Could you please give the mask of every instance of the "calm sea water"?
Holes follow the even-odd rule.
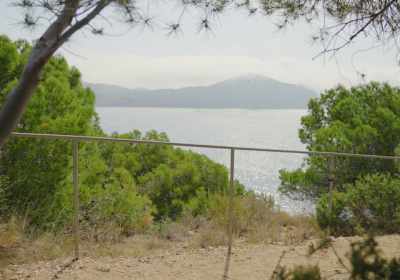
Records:
[[[300,126],[300,118],[307,114],[307,110],[256,110],[234,109],[191,109],[157,108],[105,107],[98,107],[96,110],[100,117],[100,125],[107,134],[116,131],[120,133],[130,132],[136,129],[144,133],[152,129],[158,132],[166,132],[171,142],[175,142],[261,148],[292,150],[306,150],[304,145],[300,141],[298,137],[298,130]],[[246,187],[255,191],[273,195],[277,203],[286,211],[290,212],[313,211],[313,203],[295,201],[279,195],[278,188],[280,183],[278,170],[284,168],[291,170],[300,167],[305,155],[247,151],[235,151],[235,179],[239,179]],[[230,151],[204,148],[191,148],[193,151],[204,154],[216,162],[223,164],[229,168],[230,162]]]

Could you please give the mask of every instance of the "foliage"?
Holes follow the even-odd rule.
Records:
[[[251,191],[242,196],[235,196],[233,202],[233,222],[232,226],[233,238],[237,238],[258,244],[263,243],[269,243],[277,241],[282,241],[288,245],[295,244],[312,236],[318,236],[320,232],[313,216],[302,214],[290,215],[276,207],[273,197],[262,194],[258,194]],[[213,195],[203,214],[195,217],[185,211],[179,221],[190,226],[190,230],[197,231],[198,234],[193,235],[190,243],[192,247],[226,246],[227,242],[229,196]]]
[[[386,83],[371,82],[371,83],[354,87],[349,90],[340,85],[321,94],[321,98],[311,99],[308,105],[309,114],[301,119],[302,127],[299,131],[299,136],[302,143],[307,145],[308,151],[332,152],[394,156],[395,148],[400,144],[400,89],[396,87],[391,87]],[[329,188],[331,158],[317,155],[309,155],[302,167],[294,171],[280,170],[281,185],[279,189],[284,195],[298,195],[313,199],[327,192]],[[335,168],[333,173],[336,177],[334,185],[337,190],[342,192],[346,183],[354,184],[358,178],[371,174],[388,173],[396,177],[398,173],[393,160],[352,157],[342,157],[335,157]]]
[[[400,202],[400,180],[394,179],[389,175],[372,175],[355,182],[355,185],[345,184],[342,192],[333,191],[332,200],[332,213],[330,222],[331,228],[331,232],[338,235],[342,235],[370,233],[397,233],[400,229]],[[316,207],[318,223],[322,228],[326,228],[329,223],[328,212],[328,208],[329,194],[324,194],[318,202]]]
[[[47,139],[15,138],[9,140],[1,150],[0,159],[0,174],[8,182],[7,201],[13,205],[27,206],[28,201],[33,202],[35,207],[42,208],[53,204],[52,199],[57,191],[64,188],[68,185],[70,172],[72,149],[71,141]],[[25,113],[15,131],[29,133],[65,134],[76,135],[90,135],[97,125],[96,114],[94,110],[95,95],[91,90],[82,88],[80,81],[80,73],[74,68],[69,68],[64,58],[60,56],[54,56],[43,71],[42,82],[37,89],[33,98],[26,108]],[[4,66],[0,73],[4,83],[0,85],[0,105],[4,103],[5,97],[17,83],[21,71],[32,48],[28,43],[22,40],[11,42],[6,36],[1,36],[0,53],[7,53],[7,56],[1,56],[0,64]],[[3,65],[4,58],[8,59]]]
[[[20,40],[13,42],[7,37],[3,35],[0,35],[0,92],[7,84],[12,81],[17,77],[19,77],[26,62],[28,58],[31,48],[24,40]]]
[[[377,243],[372,236],[363,242],[358,242],[351,244],[351,251],[349,255],[349,259],[352,266],[351,275],[351,279],[359,280],[376,279],[399,279],[400,273],[400,259],[393,258],[390,262],[379,255],[379,251],[377,249]]]
[[[101,227],[114,220],[122,231],[139,231],[148,229],[154,219],[177,219],[183,210],[188,210],[193,215],[203,214],[211,196],[216,194],[224,195],[229,193],[228,171],[223,165],[215,163],[205,156],[170,146],[109,142],[78,141],[79,195],[81,225],[85,228]],[[72,141],[66,140],[24,138],[12,137],[1,150],[0,161],[1,183],[5,182],[2,192],[6,191],[5,205],[17,207],[19,211],[30,213],[32,224],[71,225],[73,214],[72,161]],[[35,92],[15,132],[74,135],[105,136],[98,124],[99,120],[94,110],[95,96],[91,90],[82,88],[80,80],[81,74],[76,68],[69,68],[64,58],[59,55],[51,58],[43,72],[43,80]],[[0,76],[8,78],[7,85],[1,85],[0,104],[3,104],[5,97],[17,83],[21,71],[15,70],[22,67],[32,47],[24,41],[11,42],[7,37],[3,36],[0,46],[0,55],[7,52],[13,60],[5,60]],[[143,136],[136,130],[130,133],[123,134],[113,133],[109,137],[138,140],[169,141],[167,135],[153,130]],[[235,181],[236,195],[245,195],[244,186]]]
[[[351,244],[351,251],[347,254],[352,268],[348,269],[350,275],[349,279],[356,280],[385,279],[391,280],[399,279],[400,275],[400,259],[393,258],[390,261],[381,257],[378,249],[377,248],[377,244],[373,236],[372,236],[361,242],[355,242]],[[318,266],[310,267],[297,266],[293,271],[288,271],[283,267],[279,267],[279,269],[273,278],[282,280],[287,279],[299,280],[304,279],[322,279],[319,270]]]
[[[350,261],[353,268],[352,270],[351,277],[354,279],[371,279],[373,273],[374,279],[387,279],[385,274],[385,260],[380,257],[376,248],[377,244],[373,238],[369,238],[363,243],[358,242],[351,244],[352,250],[350,254]]]
[[[313,216],[306,214],[302,214],[290,215],[276,207],[273,197],[262,194],[258,194],[250,191],[242,196],[235,196],[233,202],[233,220],[232,229],[234,244],[233,246],[237,246],[243,242],[248,242],[258,244],[267,244],[279,241],[289,245],[295,244],[312,236],[318,236],[320,232]],[[183,211],[182,216],[177,222],[185,227],[190,231],[190,238],[189,247],[194,248],[200,247],[205,248],[223,246],[228,245],[228,222],[229,196],[223,196],[216,194],[210,198],[210,202],[205,208],[204,214],[194,217],[190,211]],[[178,234],[173,234],[170,229],[173,223],[166,222],[157,228],[162,235],[173,240]]]
[[[397,20],[398,7],[396,1],[370,0],[357,0],[347,1],[341,0],[313,1],[307,0],[300,3],[295,0],[250,0],[246,1],[228,0],[197,0],[195,1],[181,1],[175,7],[181,10],[180,16],[172,21],[162,23],[162,29],[167,30],[169,36],[182,34],[184,14],[192,10],[198,12],[198,19],[197,27],[199,31],[213,32],[218,16],[229,13],[233,10],[239,10],[250,16],[260,14],[268,19],[273,17],[276,28],[282,30],[301,21],[308,23],[316,32],[310,37],[311,43],[321,42],[326,52],[334,52],[350,42],[361,33],[374,34],[378,41],[385,44],[391,40],[396,40],[400,24]],[[161,7],[157,5],[151,6],[145,1],[119,0],[99,0],[93,1],[79,0],[68,3],[58,1],[18,0],[13,4],[23,10],[23,17],[22,23],[26,28],[33,29],[41,24],[49,24],[41,13],[34,13],[34,11],[40,11],[61,17],[64,10],[69,8],[75,12],[71,19],[72,25],[68,27],[62,26],[64,32],[68,33],[58,40],[66,38],[87,24],[86,22],[79,24],[77,19],[78,15],[89,21],[95,19],[102,9],[113,9],[115,18],[127,24],[128,27],[148,28],[152,30],[160,25],[152,15]],[[93,24],[89,24],[93,34],[102,35],[106,34],[105,27],[98,28]],[[317,27],[320,19],[329,19],[333,22]],[[334,44],[333,39],[341,37],[343,46]],[[353,29],[351,37],[346,31],[348,27]],[[96,9],[94,15],[89,12]]]
[[[98,168],[90,168],[94,171],[86,171],[86,176],[82,181],[82,198],[89,203],[92,199],[93,190],[97,188],[99,193],[105,188],[110,188],[111,186],[128,188],[134,184],[135,188],[131,193],[136,197],[148,197],[153,203],[152,214],[156,219],[164,219],[168,218],[175,219],[179,217],[183,209],[188,209],[195,216],[204,212],[205,205],[208,205],[211,194],[226,194],[229,190],[228,172],[223,165],[215,163],[205,156],[170,146],[120,143],[114,143],[98,142],[99,160],[103,165],[102,172]],[[110,137],[125,139],[160,141],[169,141],[165,133],[158,134],[155,130],[146,133],[143,138],[140,132],[136,130],[134,132],[123,134],[113,133]],[[244,186],[236,182],[237,195],[244,195]],[[92,184],[97,181],[97,185]],[[124,178],[125,182],[120,180]]]
[[[256,194],[250,191],[243,197],[239,196],[234,197],[233,210],[234,214],[232,227],[234,233],[238,236],[243,236],[245,233],[251,236],[261,224],[268,224],[272,220],[268,216],[272,214],[275,202],[272,196],[267,196],[263,194]],[[227,196],[214,195],[212,198],[210,203],[206,207],[205,212],[205,216],[213,220],[214,223],[218,225],[224,225],[227,230],[228,222],[229,197]]]

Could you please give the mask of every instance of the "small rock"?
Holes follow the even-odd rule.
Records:
[[[97,270],[103,272],[110,272],[110,270],[111,268],[107,266],[101,266],[103,267],[98,267]]]
[[[333,241],[334,239],[335,241],[335,237],[333,236],[329,236],[328,239]]]

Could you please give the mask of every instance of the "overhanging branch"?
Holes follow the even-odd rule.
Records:
[[[377,13],[371,16],[371,19],[355,34],[350,37],[349,42],[351,41],[362,32],[380,15],[384,12],[393,4],[399,0],[393,0],[386,5],[385,5],[383,9]]]

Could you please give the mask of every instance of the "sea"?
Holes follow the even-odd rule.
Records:
[[[123,133],[139,130],[142,134],[153,129],[159,132],[166,132],[171,142],[180,143],[204,144],[242,147],[306,151],[305,145],[300,142],[298,135],[301,117],[307,115],[307,110],[276,110],[266,109],[260,110],[238,109],[207,109],[173,108],[115,107],[97,107],[96,111],[100,118],[100,124],[106,134],[114,132]],[[239,180],[248,189],[274,196],[277,206],[288,213],[314,212],[314,204],[309,201],[299,201],[280,195],[278,188],[280,184],[279,175],[279,169],[293,170],[301,167],[304,160],[305,155],[299,154],[268,152],[244,151],[235,151],[234,178]],[[195,152],[204,154],[213,160],[226,166],[230,170],[230,150],[203,148],[189,148]]]

